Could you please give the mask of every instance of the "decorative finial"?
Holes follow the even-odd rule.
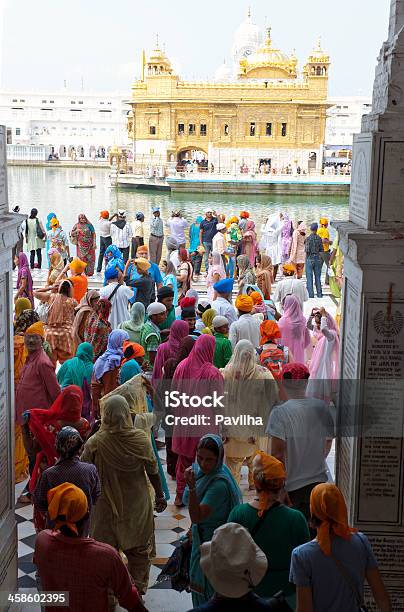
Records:
[[[321,51],[321,38],[319,35],[317,43],[317,50],[320,51]]]
[[[251,6],[248,7],[248,11],[247,15],[250,20],[251,16]]]
[[[266,32],[267,30],[267,39],[266,43],[268,47],[269,46],[271,45],[271,27],[267,27]]]
[[[159,49],[159,36],[157,32],[156,35],[156,49]]]

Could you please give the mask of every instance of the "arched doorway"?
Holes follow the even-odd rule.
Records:
[[[206,172],[208,169],[208,156],[207,152],[201,149],[197,149],[192,147],[186,147],[181,149],[177,153],[177,171],[198,172]]]
[[[308,170],[315,170],[317,166],[317,153],[315,152],[311,152],[309,153],[308,166]]]

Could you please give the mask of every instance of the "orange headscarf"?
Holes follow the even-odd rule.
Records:
[[[107,219],[109,219],[109,212],[104,210],[100,212],[100,218]]]
[[[121,365],[132,359],[136,359],[137,357],[141,357],[145,355],[145,351],[142,345],[137,343],[126,340],[123,344],[124,357],[122,360]]]
[[[43,323],[41,321],[37,321],[37,322],[28,327],[25,333],[25,335],[38,335],[42,337],[43,338],[45,338],[45,331]]]
[[[69,266],[72,271],[75,274],[82,274],[87,266],[87,263],[83,261],[82,262],[79,258],[75,258],[70,262]]]
[[[268,342],[272,342],[277,339],[281,337],[281,333],[278,324],[273,320],[266,320],[261,323],[260,328],[260,332],[261,336],[260,341],[260,345],[263,345]]]
[[[320,526],[317,529],[317,539],[322,552],[327,555],[331,555],[331,532],[347,541],[357,530],[348,526],[348,520],[346,504],[343,495],[336,485],[328,483],[322,483],[313,488],[310,498],[310,509],[311,515],[322,521]]]
[[[240,213],[240,217],[243,218],[249,218],[250,215],[248,211],[241,211]]]
[[[88,503],[85,493],[78,487],[70,483],[65,483],[49,490],[47,494],[48,506],[48,513],[51,520],[55,521],[55,529],[58,529],[65,524],[74,533],[78,534],[76,523],[85,516],[88,511]]]
[[[252,311],[254,303],[253,304],[253,299],[249,296],[245,294],[240,294],[242,295],[238,295],[235,301],[235,305],[236,309],[242,312],[249,313]]]
[[[263,301],[262,296],[258,291],[254,291],[250,293],[250,297],[252,298],[254,305],[261,304],[262,304]]]
[[[277,491],[284,486],[286,475],[284,464],[274,457],[259,450],[254,457],[253,472],[254,482],[257,489],[259,500],[259,507],[258,516],[262,517],[263,513],[268,509],[271,491]]]

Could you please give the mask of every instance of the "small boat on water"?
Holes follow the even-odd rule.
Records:
[[[94,188],[97,186],[94,184],[78,184],[74,185],[69,185],[69,188],[76,189],[89,189]]]
[[[89,189],[97,187],[95,186],[97,185],[93,184],[93,180],[91,176],[90,178],[90,182],[86,184],[82,183],[69,185],[69,188],[76,189]]]

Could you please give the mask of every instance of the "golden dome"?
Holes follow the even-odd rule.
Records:
[[[148,60],[147,65],[148,75],[172,74],[172,68],[171,63],[164,51],[160,49],[159,45],[158,36],[156,42],[156,47],[152,51]]]
[[[271,30],[269,27],[267,33],[267,37],[264,46],[259,49],[247,58],[240,61],[241,72],[240,76],[250,78],[296,78],[296,71],[297,59],[294,55],[290,58],[280,50],[273,47],[270,34]]]
[[[327,63],[329,62],[329,56],[325,53],[324,52],[321,47],[321,39],[319,38],[317,42],[317,46],[311,53],[308,60],[310,63],[314,63],[318,62]]]

